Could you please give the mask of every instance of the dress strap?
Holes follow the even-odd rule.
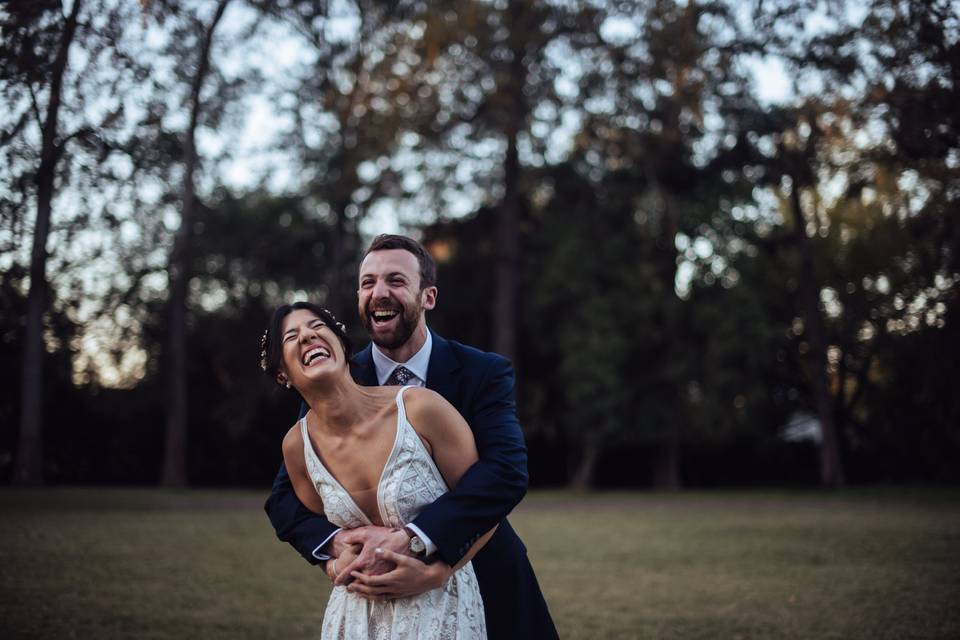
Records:
[[[306,415],[301,418],[299,422],[302,437],[304,444],[310,443],[308,432],[307,425]]]
[[[405,406],[403,400],[403,394],[406,389],[410,388],[415,385],[407,385],[400,388],[396,395],[396,402],[398,409],[398,422],[408,422],[406,417]]]

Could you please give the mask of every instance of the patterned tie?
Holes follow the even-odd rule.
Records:
[[[407,384],[408,382],[416,377],[412,372],[402,365],[398,365],[393,371],[384,384],[390,386],[397,385],[402,386]]]

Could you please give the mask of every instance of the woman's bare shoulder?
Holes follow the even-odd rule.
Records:
[[[299,421],[288,430],[283,439],[282,444],[282,450],[285,456],[294,453],[298,451],[302,451],[303,443],[302,435]]]
[[[421,433],[427,432],[437,429],[455,428],[460,423],[465,423],[457,410],[440,394],[432,390],[420,387],[413,387],[404,392],[404,407],[410,422]]]
[[[424,387],[410,387],[404,391],[403,400],[404,406],[407,412],[420,412],[443,411],[449,409],[456,410],[438,393]]]

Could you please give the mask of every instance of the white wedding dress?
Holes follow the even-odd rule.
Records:
[[[484,611],[477,581],[472,565],[468,563],[450,577],[445,586],[417,596],[374,603],[348,591],[343,587],[335,587],[328,601],[322,625],[323,640],[411,639],[465,640],[486,638]],[[406,387],[402,387],[396,397],[398,412],[395,441],[378,484],[377,498],[381,521],[385,527],[402,527],[413,520],[420,510],[449,489],[428,452],[406,417],[402,396]],[[324,504],[325,514],[331,523],[346,529],[373,524],[350,495],[324,466],[310,444],[304,417],[300,423],[307,471]]]

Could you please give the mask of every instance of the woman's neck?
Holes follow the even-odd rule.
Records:
[[[346,431],[364,419],[377,409],[373,401],[373,395],[352,380],[348,375],[329,384],[315,386],[300,393],[303,399],[318,419],[318,424],[324,429],[335,432]]]

